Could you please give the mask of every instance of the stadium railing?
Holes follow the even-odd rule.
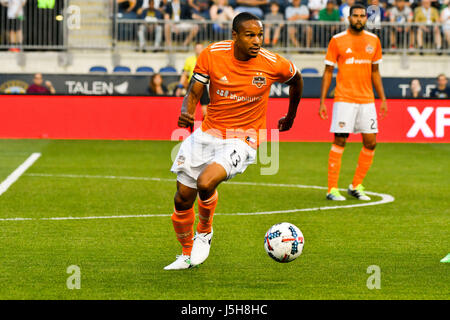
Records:
[[[140,19],[115,19],[117,33],[114,41],[117,49],[122,50],[175,51],[183,51],[190,50],[195,42],[209,43],[224,40],[231,39],[231,23],[223,23],[219,26],[215,21],[206,21],[184,20],[176,22],[162,20],[158,21],[147,21]],[[442,24],[406,23],[400,25],[396,23],[384,22],[366,29],[379,37],[384,52],[397,53],[428,53],[437,54],[450,53],[450,46],[445,41],[445,37],[442,30]],[[330,38],[335,34],[343,31],[347,28],[347,24],[342,22],[308,21],[303,22],[281,21],[276,22],[270,21],[272,32],[277,26],[281,26],[280,38],[277,44],[270,49],[274,51],[289,52],[301,52],[310,53],[326,51]],[[429,31],[423,32],[423,46],[419,49],[417,42],[419,29],[425,29]],[[195,33],[194,41],[190,41],[188,45],[184,43],[191,31]],[[441,37],[441,48],[436,47],[437,42],[436,35]],[[169,43],[164,37],[170,34],[173,40]],[[177,33],[172,30],[179,29],[184,30]],[[265,23],[266,29],[269,24]]]
[[[20,23],[24,41],[17,47],[27,50],[92,50],[96,49],[118,51],[164,51],[170,53],[191,50],[195,42],[209,43],[222,40],[231,39],[231,23],[218,23],[214,21],[183,20],[178,22],[161,20],[151,21],[135,18],[136,16],[119,13],[117,7],[109,0],[63,0],[55,2],[54,8],[33,8],[31,0],[24,9],[24,18]],[[369,25],[367,29],[380,37],[383,51],[387,53],[409,53],[450,54],[450,45],[446,40],[442,24],[398,23],[383,22]],[[281,27],[279,42],[269,49],[280,52],[302,52],[306,53],[325,52],[331,36],[346,29],[348,24],[341,22],[305,21],[298,22],[285,21],[270,22],[272,31],[277,26]],[[10,49],[12,45],[9,40],[11,23],[6,17],[6,8],[0,5],[0,49]],[[428,29],[423,34],[423,47],[418,48],[418,37],[420,29]],[[436,47],[437,37],[441,37],[441,48]],[[266,22],[266,28],[270,26]],[[85,2],[86,6],[81,6]]]

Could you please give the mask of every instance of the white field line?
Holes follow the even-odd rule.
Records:
[[[372,202],[364,202],[356,204],[329,206],[283,210],[239,213],[215,213],[215,215],[267,215],[283,213],[291,213],[313,211],[327,210],[371,206],[384,204],[392,202],[396,199],[388,194],[378,193],[366,191],[367,194],[380,197],[380,200]],[[140,218],[157,217],[167,217],[172,215],[170,214],[134,214],[130,215],[91,216],[82,217],[58,217],[36,218],[0,218],[0,221],[14,221],[37,220],[81,220],[104,219]],[[64,174],[31,173],[26,176],[43,177],[72,178],[113,179],[124,180],[158,181],[163,182],[175,182],[177,179],[146,177],[116,176],[86,175]],[[226,184],[259,186],[274,187],[302,188],[307,189],[313,189],[326,190],[328,187],[293,184],[282,184],[270,183],[248,182],[234,182],[225,182]],[[347,189],[339,189],[343,191]]]
[[[17,181],[20,177],[27,169],[33,165],[33,163],[42,155],[39,153],[32,153],[27,159],[8,176],[4,181],[0,183],[0,195],[7,191],[12,184]]]

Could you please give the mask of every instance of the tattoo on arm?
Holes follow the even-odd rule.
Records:
[[[182,103],[181,112],[188,112],[188,98],[189,94],[191,91],[193,85],[196,80],[192,77],[190,81],[188,86],[186,95],[185,95]]]
[[[193,114],[195,113],[195,109],[203,93],[203,90],[205,90],[205,84],[197,80],[193,77],[192,77],[188,87],[187,93],[183,100],[181,110],[181,112]]]

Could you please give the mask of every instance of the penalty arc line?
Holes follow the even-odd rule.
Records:
[[[215,213],[215,215],[221,215],[225,216],[232,215],[268,215],[286,213],[290,213],[339,209],[352,208],[379,205],[392,202],[396,199],[388,194],[366,191],[367,194],[375,196],[381,197],[381,200],[372,202],[337,206],[327,206],[308,208],[295,209],[271,211],[232,213]],[[18,221],[41,220],[51,220],[55,221],[68,220],[81,220],[104,219],[142,218],[157,217],[167,217],[172,215],[170,214],[133,214],[129,215],[92,216],[72,217],[74,216],[64,217],[23,218],[0,218],[0,221]],[[177,180],[175,179],[148,177],[114,176],[88,175],[62,174],[28,173],[27,176],[42,177],[76,178],[110,179],[127,180],[153,181],[166,182],[173,182]],[[312,189],[326,190],[328,187],[294,184],[258,183],[260,182],[225,182],[225,184],[262,186],[275,187],[284,187]],[[339,189],[344,191],[347,189]]]
[[[19,179],[21,175],[23,175],[26,170],[33,165],[36,160],[41,156],[41,153],[33,153],[7,177],[4,181],[0,183],[0,195],[1,195],[7,191],[11,185]]]

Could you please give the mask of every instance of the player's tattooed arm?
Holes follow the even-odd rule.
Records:
[[[303,80],[301,74],[297,71],[295,75],[286,83],[289,87],[289,107],[288,112],[285,117],[281,118],[278,123],[278,129],[281,131],[285,131],[289,130],[292,126],[297,113],[298,106],[300,102],[302,96],[303,88]]]
[[[386,117],[388,110],[387,104],[381,77],[379,70],[379,64],[372,64],[372,82],[375,89],[381,101],[380,110],[380,116],[382,120]]]
[[[333,74],[334,66],[332,65],[326,65],[325,68],[322,79],[321,88],[320,103],[319,112],[319,116],[323,119],[328,119],[327,108],[325,104],[325,100],[331,84]]]
[[[193,127],[194,122],[195,110],[198,103],[203,93],[205,86],[204,84],[198,81],[192,77],[188,87],[187,93],[183,100],[181,109],[181,113],[178,120],[178,125],[181,127]]]

